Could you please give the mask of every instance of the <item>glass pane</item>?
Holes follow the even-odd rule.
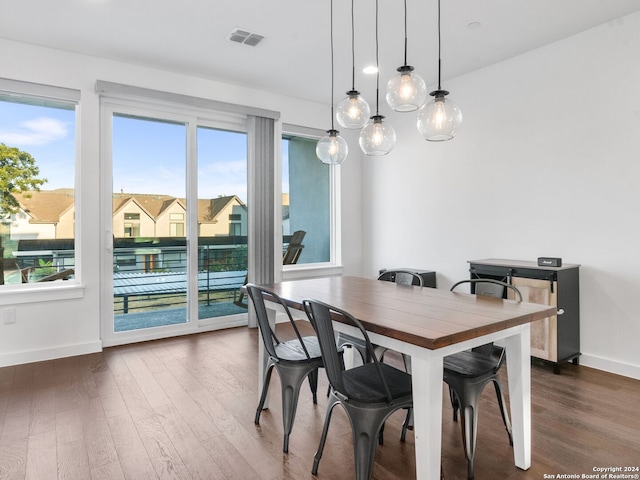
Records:
[[[285,264],[288,257],[287,248],[293,248],[291,242],[293,234],[298,231],[306,232],[302,242],[304,246],[296,260],[295,255],[291,255],[295,262],[303,264],[312,263],[330,262],[331,256],[330,247],[331,243],[330,206],[330,167],[317,159],[315,149],[317,140],[287,135],[283,140],[282,147],[283,156],[282,161],[283,178],[282,182],[283,196],[282,200],[283,248]]]
[[[199,305],[199,319],[210,318],[246,312],[246,299],[239,294],[239,289],[246,281],[247,263],[247,134],[202,127],[197,129],[198,171],[198,183]]]
[[[118,332],[187,322],[187,268],[185,222],[173,219],[186,219],[186,126],[154,119],[119,115],[113,115],[113,201],[112,205],[114,245],[114,331]]]
[[[75,106],[57,101],[0,95],[0,285],[40,282],[63,281],[73,277],[75,269],[74,245],[75,219],[74,183],[75,179]]]

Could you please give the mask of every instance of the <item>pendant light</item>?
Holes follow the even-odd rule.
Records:
[[[331,0],[330,6],[331,18],[330,22],[331,52],[331,129],[326,132],[328,135],[323,136],[317,143],[316,148],[316,155],[324,164],[340,164],[346,159],[348,152],[348,146],[345,140],[339,135],[339,131],[335,130],[334,125],[334,57],[333,32],[333,0]]]
[[[434,99],[422,107],[418,115],[417,122],[417,128],[424,138],[429,141],[444,141],[452,139],[459,131],[462,121],[462,114],[457,105],[450,100],[445,98],[450,92],[441,89],[441,63],[440,0],[438,0],[438,89],[429,93]]]
[[[379,4],[379,0],[376,0],[376,66],[378,70],[376,76],[376,115],[372,116],[369,123],[362,129],[359,138],[359,144],[364,153],[368,155],[375,156],[386,155],[394,148],[396,141],[396,134],[393,128],[389,125],[383,122],[384,116],[379,114],[379,53],[378,30]]]
[[[355,35],[354,18],[354,0],[351,1],[351,32],[352,66],[352,88],[347,93],[347,97],[338,103],[336,117],[339,124],[346,129],[360,129],[366,124],[370,116],[370,108],[367,102],[361,97],[359,92],[355,89],[355,52],[354,39]]]
[[[407,112],[414,111],[423,106],[427,97],[427,88],[423,79],[418,75],[414,73],[415,67],[407,65],[407,0],[404,0],[404,62],[403,66],[397,68],[397,74],[388,81],[387,88],[386,101],[393,110],[397,112]]]

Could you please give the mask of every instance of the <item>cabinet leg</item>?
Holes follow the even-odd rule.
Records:
[[[558,375],[561,374],[561,368],[560,363],[555,363],[553,367],[553,373]]]

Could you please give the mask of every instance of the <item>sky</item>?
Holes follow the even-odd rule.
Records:
[[[40,170],[39,177],[48,180],[40,189],[74,188],[73,164],[75,153],[75,128],[74,111],[8,102],[0,100],[0,142],[10,147],[16,147],[31,154]]]
[[[162,194],[185,198],[186,166],[186,129],[184,125],[115,115],[113,122],[113,192]],[[75,125],[74,111],[16,103],[0,100],[0,142],[12,147],[16,147],[31,154],[40,169],[40,177],[48,180],[40,189],[74,188],[73,174]],[[247,155],[246,134],[200,127],[197,132],[198,170],[198,197],[202,199],[237,194],[243,201],[247,202]],[[283,161],[283,177],[288,179],[288,161]],[[283,142],[283,157],[287,160],[287,145]],[[283,184],[283,191],[288,192],[286,180]]]
[[[116,116],[113,122],[113,187],[115,192],[140,193],[159,193],[185,198],[186,160],[186,129],[185,125]],[[198,166],[198,198],[214,198],[219,196],[236,195],[246,202],[247,155],[246,134],[198,127],[197,136]]]

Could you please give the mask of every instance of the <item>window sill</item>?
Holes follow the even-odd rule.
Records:
[[[343,271],[343,267],[341,265],[319,264],[299,264],[295,265],[287,266],[282,271],[283,280],[292,280],[302,278],[308,278],[326,276],[332,276],[341,275]]]
[[[84,286],[74,282],[69,282],[65,281],[55,285],[38,286],[22,285],[13,287],[11,286],[2,286],[0,292],[0,306],[13,305],[38,302],[47,302],[80,298],[84,297]]]

